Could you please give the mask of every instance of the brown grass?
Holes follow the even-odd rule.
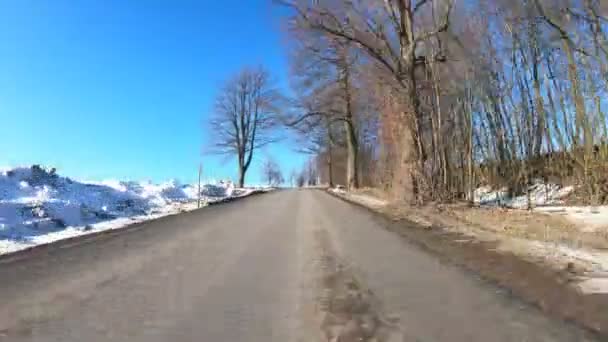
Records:
[[[457,226],[472,231],[485,231],[506,236],[559,244],[575,248],[587,247],[597,249],[608,249],[608,230],[601,230],[594,232],[584,232],[574,223],[559,215],[515,209],[480,207],[472,207],[465,203],[444,204],[430,203],[421,207],[414,207],[408,204],[394,201],[380,211],[395,219],[407,219],[426,226],[448,228]],[[378,189],[365,188],[356,191],[356,193],[390,200],[389,196]]]

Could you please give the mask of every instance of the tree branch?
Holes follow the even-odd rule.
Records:
[[[427,3],[428,3],[428,0],[420,0],[414,7],[413,12],[415,13],[419,10]]]

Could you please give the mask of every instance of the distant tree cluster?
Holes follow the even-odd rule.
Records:
[[[280,168],[276,161],[271,158],[267,158],[262,166],[262,174],[268,186],[278,186],[282,185],[285,181]]]

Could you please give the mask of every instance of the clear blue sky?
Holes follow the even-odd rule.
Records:
[[[246,0],[234,2],[193,0],[107,0],[99,1],[77,0],[16,0],[0,2],[0,166],[26,165],[36,163],[57,167],[62,174],[82,179],[100,179],[111,178],[160,181],[175,177],[185,182],[194,181],[202,145],[209,139],[204,122],[212,110],[213,99],[221,82],[244,65],[264,64],[285,88],[288,69],[283,39],[279,28],[278,9],[273,7],[270,0]],[[292,153],[292,147],[286,142],[258,153],[259,158],[247,177],[249,182],[259,182],[259,160],[265,155],[272,154],[281,164],[286,175],[306,157]],[[209,177],[236,177],[234,159],[203,155],[205,175]]]

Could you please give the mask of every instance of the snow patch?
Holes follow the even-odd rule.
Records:
[[[12,252],[33,246],[103,230],[120,228],[130,224],[197,208],[198,186],[180,183],[174,180],[159,184],[144,182],[109,180],[98,182],[81,182],[58,175],[54,169],[41,167],[36,165],[31,167],[5,168],[0,169],[0,254]],[[206,203],[223,200],[227,198],[249,195],[255,189],[236,189],[231,182],[219,182],[215,184],[205,184],[201,186],[201,199]]]
[[[524,209],[528,207],[528,195],[526,194],[515,196],[510,196],[506,188],[498,189],[494,189],[488,186],[484,186],[476,189],[474,193],[474,199],[475,203],[485,206],[502,206],[511,208]],[[573,191],[575,187],[569,186],[563,187],[556,184],[544,184],[539,182],[529,186],[530,200],[533,207],[559,204],[563,204],[563,198]]]

